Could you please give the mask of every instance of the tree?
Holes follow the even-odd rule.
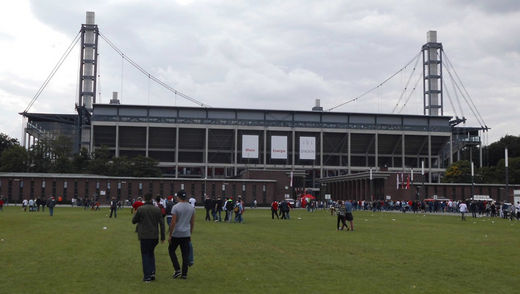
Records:
[[[9,137],[7,134],[1,133],[0,134],[0,155],[2,154],[4,150],[8,149],[14,146],[18,146],[20,145],[17,139]]]
[[[32,146],[29,152],[29,162],[30,160],[29,169],[32,172],[40,172],[45,173],[51,171],[52,163],[47,145],[44,140],[40,140]]]
[[[73,156],[72,163],[72,172],[79,173],[86,173],[88,170],[89,162],[91,159],[88,151],[86,148],[82,148],[78,154],[74,154]]]
[[[15,145],[3,151],[0,157],[1,167],[0,165],[0,170],[6,172],[27,172],[28,168],[29,158],[27,151],[22,147],[18,145]]]
[[[96,150],[93,154],[93,158],[88,162],[88,166],[87,171],[92,174],[105,175],[109,175],[109,168],[110,152],[106,146],[102,146],[101,148]]]
[[[508,150],[508,157],[520,157],[520,137],[516,136],[507,135],[503,137],[498,141],[493,143],[486,147],[484,152],[488,154],[488,162],[489,166],[494,166],[498,165],[499,161],[505,157],[504,151],[507,146]]]
[[[460,183],[471,183],[471,166],[469,161],[465,160],[461,160],[456,162],[455,162],[447,168],[445,175],[442,180],[443,182]]]
[[[155,160],[151,158],[142,156],[138,156],[133,158],[132,157],[133,166],[132,171],[133,169],[133,176],[136,177],[157,177],[161,176],[162,172],[161,172],[160,168],[157,167],[158,162]]]

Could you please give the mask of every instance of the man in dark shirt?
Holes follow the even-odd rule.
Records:
[[[159,227],[161,236],[161,243],[163,243],[165,239],[165,231],[164,220],[160,208],[153,205],[152,200],[152,194],[149,193],[145,195],[145,203],[138,208],[132,220],[132,223],[137,225],[138,238],[140,242],[143,272],[144,276],[143,281],[148,282],[155,280],[155,262],[154,249],[158,243]]]

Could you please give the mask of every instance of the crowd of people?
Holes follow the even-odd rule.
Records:
[[[204,207],[206,212],[205,217],[205,221],[223,222],[232,222],[233,218],[233,213],[235,214],[234,221],[238,223],[243,223],[244,219],[243,217],[245,206],[243,199],[239,195],[235,201],[232,197],[224,197],[224,199],[220,197],[213,198],[206,196],[204,200]],[[256,207],[255,200],[251,206],[252,208]],[[224,219],[222,219],[222,212],[224,212]]]

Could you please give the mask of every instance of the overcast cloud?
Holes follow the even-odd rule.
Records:
[[[452,1],[248,1],[141,1],[107,0],[69,1],[66,6],[62,0],[36,1],[19,0],[4,4],[0,14],[0,131],[21,138],[22,119],[18,113],[23,111],[85,21],[85,11],[95,11],[98,28],[127,55],[151,73],[176,89],[213,107],[311,110],[316,98],[320,98],[323,107],[327,109],[351,99],[376,86],[415,57],[425,42],[427,30],[437,30],[438,37],[490,131],[489,144],[507,134],[520,135],[519,103],[520,87],[518,76],[520,65],[520,1],[472,1],[468,0]],[[123,104],[194,105],[153,83],[121,59],[104,41],[100,39],[98,102],[107,103],[114,91],[120,92]],[[79,46],[77,46],[30,111],[37,112],[73,113],[77,94],[79,59]],[[347,104],[333,111],[391,113],[412,73],[413,63],[389,82],[356,102]],[[456,111],[445,96],[445,114],[468,117],[467,126],[480,126],[461,96],[462,110],[458,108],[450,82],[446,79]],[[422,114],[422,82],[401,111],[407,114]],[[409,85],[409,91],[422,69],[419,65]],[[397,107],[401,110],[408,91]]]

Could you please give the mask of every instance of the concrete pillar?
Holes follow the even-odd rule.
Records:
[[[146,139],[145,152],[145,156],[148,157],[149,155],[149,126],[146,126]]]
[[[431,136],[432,135],[428,134],[428,172],[429,170],[428,177],[428,182],[431,183],[432,181],[432,168],[431,163],[432,165],[431,156]]]
[[[263,159],[263,163],[264,167],[262,168],[266,169],[267,157],[267,132],[266,128],[264,128],[263,149],[263,155],[264,153]]]
[[[321,178],[325,177],[323,175],[323,132],[321,129],[320,134],[320,178]]]
[[[178,178],[179,159],[179,127],[176,127],[176,131],[175,146],[175,178]]]
[[[116,126],[116,133],[115,152],[115,156],[118,157],[120,156],[119,138],[119,123],[117,123]],[[93,141],[91,138],[91,143],[92,145]],[[93,148],[92,149],[91,147],[92,151],[94,151]],[[91,133],[93,133],[92,130]]]
[[[402,153],[401,156],[402,163],[401,167],[404,168],[405,168],[405,154],[406,156],[405,151],[405,136],[406,135],[402,134],[401,139],[401,147],[402,145],[401,152]]]
[[[377,170],[379,166],[378,161],[378,134],[376,131],[375,136],[375,157],[374,166],[376,170]]]
[[[238,156],[238,129],[235,125],[234,134],[234,176],[237,176],[237,172]]]
[[[347,158],[348,174],[351,174],[351,132],[348,132],[348,143]]]
[[[292,133],[292,170],[294,170],[295,164],[295,155],[296,151],[294,150],[296,150],[295,143],[295,132],[293,128]]]
[[[204,160],[204,174],[205,178],[208,178],[208,146],[209,130],[206,126],[205,131],[205,137]]]

